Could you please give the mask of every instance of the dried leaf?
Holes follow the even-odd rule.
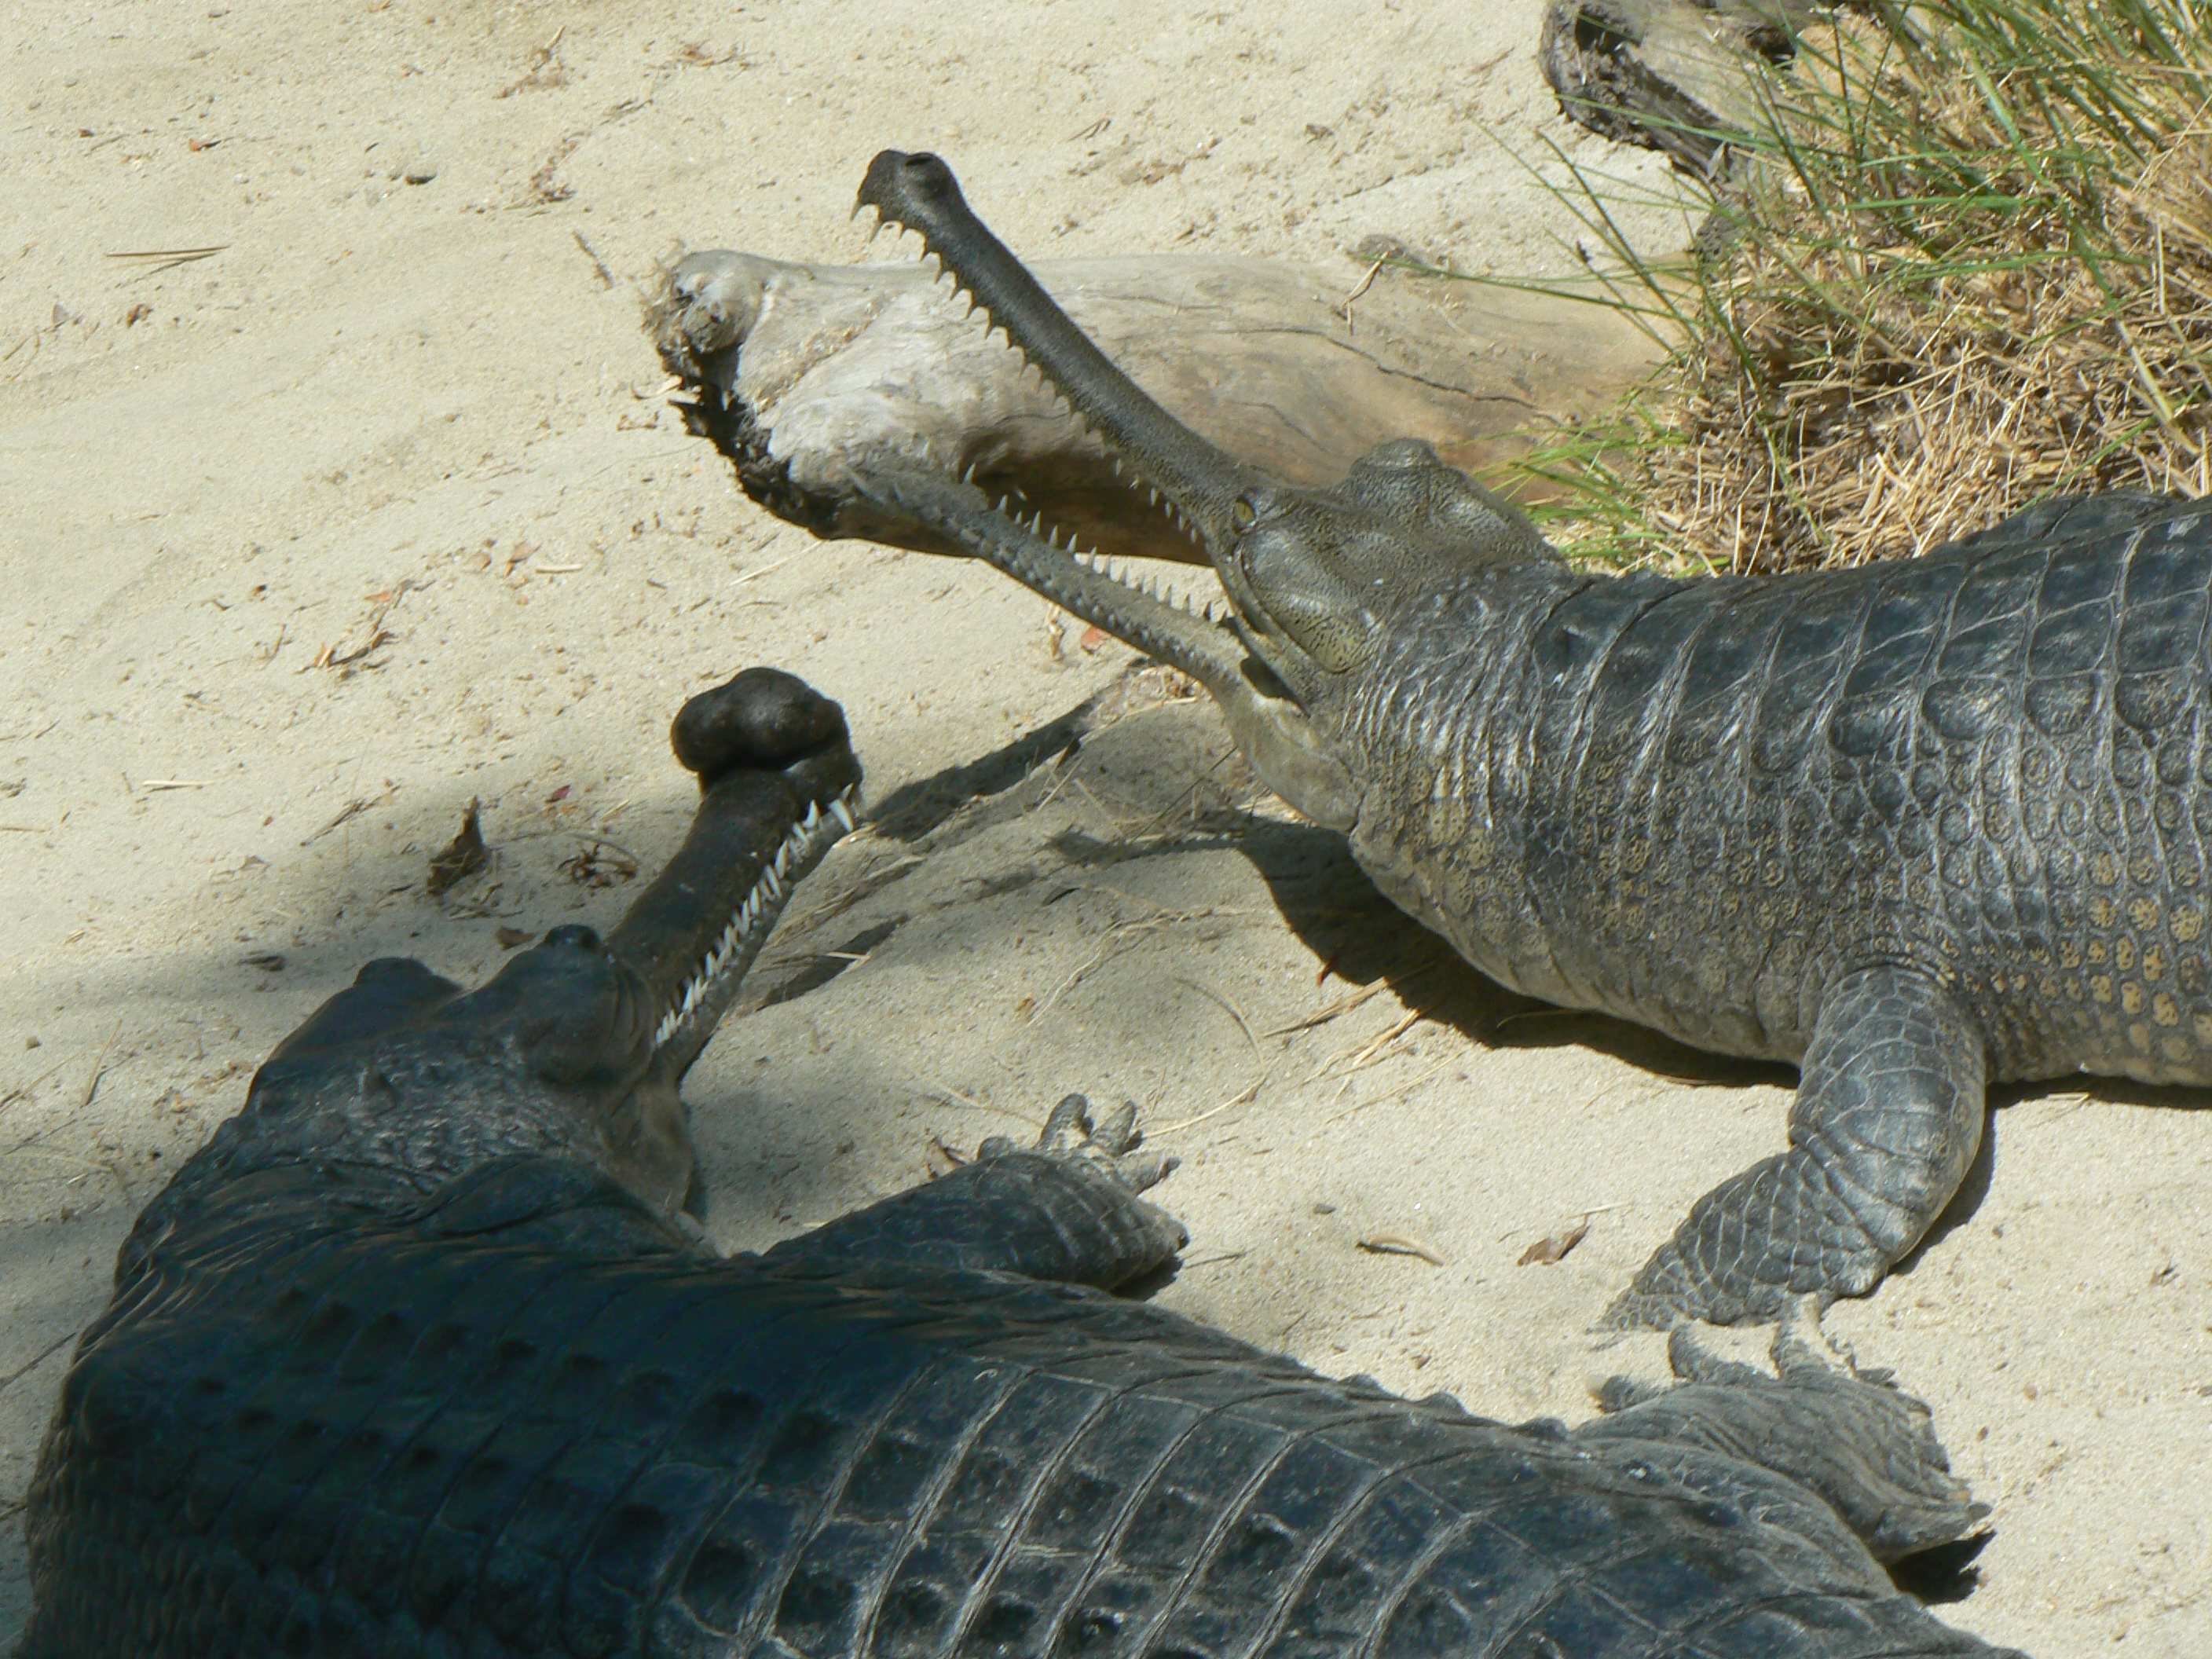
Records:
[[[1518,1259],[1517,1265],[1554,1264],[1561,1261],[1582,1242],[1589,1231],[1589,1218],[1585,1216],[1558,1232],[1539,1240],[1528,1247]]]
[[[465,810],[463,824],[453,841],[430,860],[430,872],[425,884],[432,896],[441,896],[488,865],[489,856],[482,836],[480,819],[480,802],[473,798]]]

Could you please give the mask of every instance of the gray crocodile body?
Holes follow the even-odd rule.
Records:
[[[1638,1021],[1698,1047],[1802,1066],[1787,1149],[1703,1198],[1607,1315],[1617,1324],[1775,1318],[1797,1297],[1864,1294],[1919,1240],[1958,1188],[1981,1140],[1988,1082],[2090,1071],[2170,1084],[2212,1082],[2212,981],[2203,937],[2212,756],[2203,708],[2212,684],[2212,509],[2130,495],[2055,501],[1913,562],[1769,579],[1606,576],[1571,569],[1516,511],[1410,441],[1382,446],[1328,490],[1281,487],[1184,429],[1097,352],[967,208],[942,161],[887,152],[871,168],[860,201],[912,231],[1210,556],[1232,605],[1226,627],[1165,604],[1070,550],[1053,528],[947,477],[854,464],[869,496],[1204,682],[1260,775],[1310,817],[1341,830],[1377,884],[1484,971],[1517,991]]]
[[[1607,578],[1530,565],[1472,579],[1402,612],[1345,696],[1344,731],[1367,759],[1353,848],[1384,888],[1492,977],[1534,996],[1618,1014],[1720,1053],[1801,1061],[1840,979],[1876,963],[1917,970],[1941,981],[1976,1035],[1991,1079],[2033,1079],[2083,1069],[2163,1083],[2212,1081],[2212,973],[2207,973],[2207,848],[2212,848],[2212,733],[2203,728],[2211,681],[2212,509],[2109,497],[2038,510],[1914,562],[1778,579]]]
[[[675,1217],[665,1159],[629,1158],[618,1133],[641,1078],[689,1064],[682,1010],[720,1009],[785,889],[766,874],[791,823],[841,799],[850,757],[818,752],[782,771],[716,781],[684,855],[612,936],[637,962],[563,928],[468,998],[413,963],[374,964],[270,1058],[241,1112],[151,1206],[120,1256],[114,1302],[81,1341],[33,1482],[28,1521],[36,1606],[22,1659],[234,1656],[1926,1656],[1990,1653],[1895,1591],[1878,1563],[1974,1524],[1916,1401],[1783,1352],[1779,1379],[1708,1365],[1695,1385],[1635,1398],[1582,1430],[1506,1426],[1315,1375],[1168,1313],[1099,1293],[1169,1259],[1183,1231],[1136,1194],[1165,1170],[1133,1152],[1127,1117],[1094,1133],[1072,1097],[1029,1150],[995,1141],[961,1170],[751,1258],[714,1260]],[[738,852],[738,879],[718,884],[744,928],[677,918]]]

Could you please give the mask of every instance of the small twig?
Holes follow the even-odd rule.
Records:
[[[196,248],[129,251],[107,252],[103,257],[112,259],[140,262],[155,273],[185,264],[207,258],[227,250],[230,245],[226,244]]]
[[[1394,1231],[1384,1231],[1358,1239],[1358,1249],[1369,1253],[1414,1255],[1438,1267],[1446,1265],[1446,1257],[1435,1246],[1414,1236]]]
[[[1258,1041],[1243,1012],[1224,995],[1198,981],[1178,975],[1175,981],[1195,991],[1215,1003],[1231,1016],[1245,1038],[1255,1059],[1261,1058]]]
[[[91,1104],[106,1067],[107,1055],[119,1036],[121,1020],[119,1017],[108,1039],[100,1046],[76,1109],[81,1112]]]
[[[1454,1061],[1449,1059],[1439,1062],[1389,1092],[1358,1101],[1325,1120],[1323,1127],[1336,1123],[1373,1106],[1391,1103],[1407,1097],[1423,1084],[1450,1067]],[[1345,1085],[1349,1088],[1351,1079],[1347,1079]]]
[[[1598,1215],[1624,1210],[1632,1206],[1627,1200],[1573,1209],[1571,1212],[1584,1219]],[[1496,1242],[1503,1243],[1516,1235],[1531,1230],[1527,1228],[1516,1227],[1498,1236]]]
[[[580,232],[572,231],[572,234],[576,244],[590,260],[603,289],[611,289],[615,286],[614,280],[608,268]]]
[[[1146,1133],[1148,1139],[1163,1137],[1194,1127],[1237,1106],[1248,1103],[1256,1098],[1257,1093],[1267,1079],[1265,1073],[1243,1091],[1213,1108],[1190,1118],[1158,1128],[1148,1128]]]
[[[382,795],[375,798],[356,798],[320,829],[300,844],[304,847],[324,837],[358,815],[390,801],[396,793],[396,789],[388,788]]]
[[[1282,1027],[1273,1029],[1264,1035],[1271,1038],[1292,1034],[1318,1026],[1355,1009],[1389,988],[1389,981],[1378,979],[1369,986],[1340,998],[1316,1013]]]
[[[0,1379],[0,1390],[3,1390],[34,1370],[48,1358],[75,1340],[78,1333],[71,1331],[57,1339],[33,1358]]]
[[[1359,1048],[1342,1050],[1329,1057],[1307,1080],[1310,1084],[1330,1074],[1340,1063],[1349,1060],[1337,1074],[1348,1079],[1355,1073],[1390,1056],[1380,1053],[1388,1045],[1434,1011],[1438,1003],[1410,1010]]]
[[[58,1061],[30,1081],[10,1089],[3,1095],[0,1095],[0,1109],[3,1109],[16,1100],[28,1096],[31,1091],[63,1068],[67,1060]]]
[[[755,568],[732,579],[732,586],[744,585],[781,568],[791,562],[793,556],[789,556],[771,564]]]
[[[1184,1261],[1181,1264],[1183,1270],[1188,1271],[1241,1259],[1249,1254],[1249,1250],[1240,1249]]]
[[[1036,1130],[1042,1130],[1042,1120],[1013,1109],[1000,1107],[975,1099],[939,1081],[930,1088],[916,1091],[927,1098],[933,1098],[945,1104],[1014,1118]]]
[[[580,842],[592,848],[604,847],[628,860],[634,867],[642,867],[642,860],[632,851],[602,834],[566,830],[564,833],[568,834]]]
[[[1360,281],[1352,291],[1348,293],[1337,308],[1347,325],[1347,333],[1356,331],[1352,308],[1354,302],[1364,295],[1388,259],[1388,254],[1376,257]]]

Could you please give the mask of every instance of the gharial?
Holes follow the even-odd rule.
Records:
[[[678,1090],[795,882],[849,823],[858,772],[837,708],[788,676],[757,669],[686,705],[674,738],[705,790],[685,845],[610,936],[562,927],[468,995],[411,960],[374,962],[271,1054],[246,1103],[146,1211],[119,1255],[113,1300],[76,1352],[29,1496],[33,1609],[22,1659],[480,1655],[827,1656],[1657,1655],[1936,1656],[1991,1653],[1895,1590],[1876,1559],[1961,1534],[1976,1522],[1916,1401],[1784,1349],[1780,1379],[1723,1364],[1585,1425],[1509,1427],[1309,1372],[1165,1311],[1101,1293],[1170,1259],[1184,1231],[1139,1194],[1167,1165],[1133,1148],[1133,1109],[1093,1131],[1079,1097],[1061,1102],[1033,1148],[988,1141],[974,1163],[752,1256],[714,1260],[681,1221],[694,1170]]]
[[[1566,1006],[1605,1011],[1705,1049],[1800,1066],[1786,1148],[1705,1194],[1607,1312],[1613,1326],[1773,1318],[1796,1297],[1863,1295],[1919,1241],[1960,1187],[1982,1139],[1988,1085],[2083,1071],[2162,1083],[2212,1083],[2212,894],[2205,880],[2212,829],[2212,507],[2124,493],[2051,501],[1913,561],[1769,578],[1607,574],[1569,566],[1519,511],[1410,441],[1381,445],[1332,489],[1285,489],[1182,427],[1095,349],[969,209],[941,159],[885,151],[869,167],[859,203],[908,231],[1210,558],[1231,602],[1225,627],[1139,589],[957,477],[854,458],[853,484],[886,516],[902,516],[1205,684],[1260,778],[1305,815],[1340,831],[1381,890],[1504,986]],[[715,255],[676,267],[659,325],[665,359],[695,391],[694,424],[730,447],[744,416],[722,392],[729,331],[712,305]]]

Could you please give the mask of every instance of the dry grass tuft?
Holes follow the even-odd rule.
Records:
[[[1646,264],[1613,228],[1602,185],[1583,177],[1578,211],[1618,264],[1602,302],[1632,310],[1678,345],[1666,367],[1607,422],[1554,434],[1526,463],[1566,491],[1547,528],[1577,557],[1746,571],[1844,565],[1929,548],[2051,494],[2099,488],[2212,493],[2212,15],[2197,0],[1942,0],[1888,26],[1852,19],[1804,41],[1795,70],[1775,85],[1757,131],[1731,136],[1741,161],[1715,211],[1734,234],[1723,250],[1683,268]]]

